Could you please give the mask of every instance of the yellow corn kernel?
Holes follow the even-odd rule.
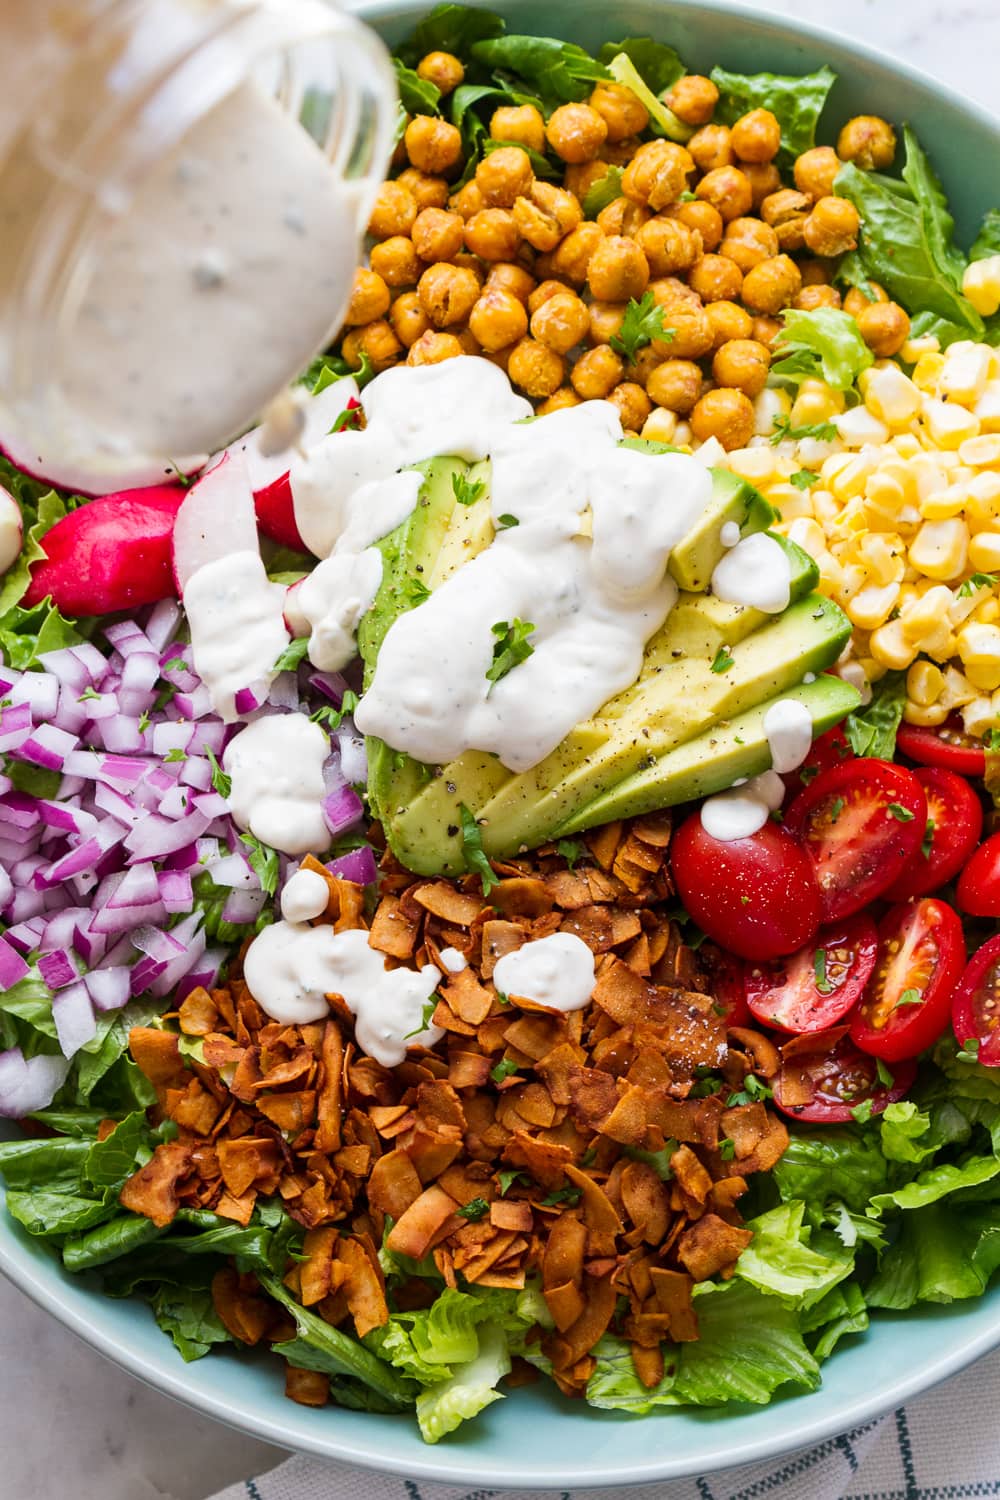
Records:
[[[950,485],[940,490],[934,491],[922,500],[919,507],[921,516],[928,521],[940,521],[949,520],[962,514],[968,501],[969,493],[967,485]]]
[[[878,525],[881,530],[885,524],[894,525],[898,514],[906,505],[906,497],[904,489],[898,478],[883,468],[868,476],[865,488],[865,510],[871,524]]]
[[[949,520],[927,521],[921,527],[909,548],[909,561],[922,573],[931,578],[950,581],[962,574],[966,567],[969,539],[968,527],[963,520],[955,518]]]
[[[942,584],[929,587],[916,601],[900,604],[901,616],[899,622],[903,636],[916,647],[939,660],[947,660],[952,653],[954,642],[948,612],[952,599],[951,591]]]
[[[939,703],[928,705],[922,705],[908,699],[904,706],[903,714],[904,720],[908,723],[926,727],[939,725],[945,722],[949,714],[950,710]]]
[[[888,443],[890,436],[889,428],[865,406],[860,405],[833,418],[833,423],[841,440],[851,448],[880,447]]]
[[[667,443],[673,443],[678,424],[678,420],[675,413],[664,408],[655,408],[645,422],[642,429],[641,436],[646,439]]]
[[[995,692],[992,697],[977,696],[961,708],[961,713],[964,727],[966,732],[974,737],[984,738],[991,729],[1000,725],[1000,703],[998,703],[998,696]]]
[[[791,420],[793,426],[808,425],[829,420],[845,410],[845,398],[843,393],[835,390],[824,381],[817,379],[806,379],[801,383],[791,408]]]
[[[992,692],[1000,687],[1000,628],[993,624],[968,623],[957,634],[958,653],[964,665],[965,676],[972,685],[981,690]]]
[[[774,481],[779,475],[779,463],[777,455],[769,444],[760,447],[735,449],[728,454],[728,465],[732,472],[759,487],[765,487]]]
[[[837,663],[836,672],[840,678],[854,687],[861,696],[861,705],[865,706],[871,701],[872,695],[869,680],[862,665],[858,660],[842,659]]]
[[[779,482],[764,488],[765,497],[779,512],[784,522],[789,522],[802,517],[811,517],[813,513],[812,499],[809,487],[801,490],[795,486],[787,483]]]
[[[1000,468],[1000,433],[988,433],[966,440],[959,449],[959,457],[963,463],[979,469],[991,469]]]
[[[919,660],[910,667],[906,684],[908,697],[914,702],[925,707],[935,703],[942,694],[944,687],[944,676],[939,667],[930,661]]]
[[[901,458],[909,459],[924,451],[917,436],[912,431],[903,433],[896,433],[891,440],[890,445]]]
[[[886,668],[897,670],[905,670],[911,665],[919,649],[907,639],[903,630],[902,621],[898,619],[882,625],[871,634],[870,649],[872,656]]]
[[[787,529],[786,533],[790,539],[804,550],[814,557],[820,552],[827,550],[826,536],[821,526],[814,520],[802,518],[794,521]]]
[[[977,531],[997,526],[1000,522],[1000,475],[991,471],[982,471],[971,480],[968,485],[969,496],[966,508],[966,518],[972,529]]]
[[[873,582],[881,586],[891,583],[901,584],[904,570],[903,556],[906,546],[898,535],[869,532],[858,541],[858,554],[870,568]]]
[[[945,685],[940,701],[950,709],[961,707],[970,702],[978,695],[977,690],[965,675],[954,666],[950,665],[945,669]],[[957,642],[954,649],[957,653]]]
[[[985,599],[974,608],[974,618],[977,623],[993,625],[1000,617],[1000,604],[994,596]]]
[[[980,428],[979,420],[975,414],[956,402],[947,402],[939,400],[927,400],[924,405],[923,418],[925,430],[935,446],[945,450],[956,450],[968,439],[978,435]]]
[[[1000,571],[1000,533],[987,531],[982,531],[973,536],[969,544],[969,564],[975,571],[990,573]]]
[[[672,442],[679,447],[689,448],[692,444],[693,436],[692,429],[689,422],[684,421],[679,421],[676,425]]]
[[[875,418],[891,427],[903,427],[919,414],[921,407],[921,392],[895,363],[887,362],[863,373],[858,383],[863,393],[866,408]]]
[[[878,467],[878,461],[875,453],[859,453],[848,456],[848,461],[829,481],[825,481],[830,491],[841,504],[864,494],[865,488],[868,480]]]
[[[994,255],[972,262],[964,271],[962,286],[963,293],[977,311],[984,317],[992,316],[1000,307],[1000,255]]]
[[[944,356],[936,351],[926,351],[921,353],[912,372],[911,378],[914,384],[921,390],[926,392],[936,389],[937,381],[944,366]]]
[[[900,587],[898,583],[891,583],[880,587],[874,584],[869,584],[859,589],[848,601],[844,607],[852,624],[862,629],[873,631],[884,624],[895,607],[898,599]]]
[[[1000,379],[991,379],[977,401],[973,409],[981,424],[981,431],[985,433],[993,433],[1000,432]]]
[[[944,398],[970,407],[976,402],[984,389],[990,373],[991,353],[989,346],[968,341],[962,341],[951,345],[945,353],[944,362],[938,381],[937,391]]]
[[[792,408],[792,401],[788,392],[780,389],[764,388],[754,400],[755,424],[755,434],[768,437],[772,434],[776,418],[789,416]]]
[[[859,657],[859,662],[865,673],[867,680],[872,683],[879,681],[886,675],[887,669],[884,664],[869,655],[863,655]]]

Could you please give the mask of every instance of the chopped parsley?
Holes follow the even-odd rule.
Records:
[[[720,1140],[718,1149],[720,1158],[725,1161],[729,1161],[733,1160],[735,1156],[736,1144],[733,1139],[727,1137]]]
[[[460,804],[460,814],[464,861],[468,871],[480,875],[484,897],[488,897],[493,887],[499,884],[499,879],[494,872],[483,849],[481,832],[475,817],[465,804]]]
[[[489,1204],[484,1198],[477,1197],[455,1211],[458,1216],[472,1222],[480,1221],[489,1211]]]
[[[727,1107],[732,1108],[752,1102],[767,1100],[773,1097],[772,1091],[769,1087],[753,1074],[748,1074],[744,1079],[742,1090],[730,1094],[727,1100]]]
[[[807,490],[817,483],[819,479],[819,475],[814,471],[804,468],[799,470],[790,476],[790,481],[798,490]]]
[[[664,326],[664,309],[659,306],[653,293],[647,290],[640,299],[630,298],[619,333],[610,338],[611,347],[630,362],[634,361],[638,352],[654,341],[669,342],[675,338],[675,330]]]
[[[852,1108],[850,1112],[853,1118],[857,1123],[862,1124],[866,1123],[871,1119],[873,1111],[873,1102],[870,1097]]]
[[[163,665],[162,671],[166,672],[178,669],[187,669],[187,663],[182,656],[178,656],[172,658]]]
[[[979,1054],[981,1043],[979,1038],[969,1038],[962,1046],[957,1055],[958,1061],[974,1062],[978,1061]]]
[[[890,1089],[894,1086],[895,1081],[894,1076],[882,1059],[878,1058],[876,1061],[876,1070],[879,1081],[885,1088]]]
[[[330,430],[330,435],[337,434],[345,430],[359,430],[363,413],[360,404],[350,405],[339,414]]]
[[[499,530],[509,529],[519,525],[519,518],[510,513],[505,513],[497,518],[497,526]]]
[[[88,686],[83,693],[78,697],[77,701],[81,703],[95,700],[99,700],[101,696],[92,686]]]
[[[926,860],[930,858],[936,826],[934,820],[929,818],[926,823],[924,836],[921,845],[921,853]]]
[[[511,1002],[508,994],[497,989],[496,992],[496,996],[498,1003],[502,1006],[509,1006]]]
[[[573,870],[576,864],[583,855],[585,846],[581,840],[567,839],[559,839],[556,844],[556,852],[565,859],[569,869]]]
[[[722,645],[718,649],[712,662],[710,669],[712,673],[719,674],[726,672],[734,665],[734,659],[726,646]]]
[[[179,763],[184,762],[187,758],[186,753],[178,747],[173,747],[167,751],[164,757],[164,763]]]
[[[501,1084],[509,1077],[518,1072],[519,1065],[513,1059],[504,1058],[490,1070],[490,1077],[494,1083]]]
[[[225,798],[230,798],[232,787],[231,777],[223,771],[212,750],[210,748],[205,751],[211,767],[211,783],[214,791]]]
[[[405,602],[411,607],[417,607],[431,597],[431,590],[417,575],[411,574],[404,581],[402,587]]]
[[[529,639],[536,627],[533,623],[522,621],[516,617],[511,622],[501,621],[494,624],[491,629],[496,641],[493,648],[492,663],[486,673],[486,679],[495,684],[504,678],[513,669],[534,654],[534,648]]]
[[[332,705],[326,705],[320,708],[310,715],[310,719],[329,731],[339,728],[345,716],[351,715],[357,707],[359,702],[358,695],[352,690],[348,689],[343,696],[340,708],[336,708]]]
[[[541,1206],[547,1207],[563,1204],[574,1206],[579,1202],[582,1195],[580,1187],[570,1186],[565,1188],[554,1190],[541,1200]]]
[[[902,823],[908,823],[914,819],[915,814],[898,803],[893,802],[888,804],[887,811],[888,815]]]
[[[501,1197],[505,1196],[513,1184],[519,1180],[526,1183],[530,1181],[529,1175],[518,1169],[503,1169],[496,1174],[499,1185]]]
[[[896,1002],[892,1009],[921,1004],[923,997],[921,992],[916,988],[906,988]]]
[[[958,591],[958,597],[970,597],[981,589],[993,589],[1000,581],[1000,575],[976,572],[964,581]]]
[[[845,801],[843,798],[837,797],[831,805],[830,812],[830,822],[833,823],[837,822],[844,809]]]
[[[441,997],[434,991],[429,998],[424,1002],[420,1025],[404,1035],[404,1040],[417,1036],[426,1031],[431,1024],[432,1017]]]
[[[798,441],[808,438],[814,438],[821,441],[835,441],[838,437],[838,430],[832,422],[822,422],[797,426],[793,426],[789,416],[777,416],[774,421],[770,442],[775,446],[784,440]]]
[[[291,641],[275,662],[272,671],[279,672],[296,669],[305,657],[309,647],[309,637],[303,637]]]
[[[143,710],[138,721],[138,729],[139,733],[144,733],[149,728],[151,720],[150,715],[148,710]]]
[[[470,506],[476,503],[486,491],[486,484],[484,480],[470,482],[466,476],[455,472],[452,476],[452,486],[456,502],[464,506]]]
[[[276,894],[279,872],[279,861],[277,851],[261,842],[254,834],[248,832],[240,835],[240,839],[249,849],[249,863],[258,877],[261,887],[267,895],[272,896]]]
[[[815,987],[820,994],[827,995],[833,993],[835,987],[827,977],[827,958],[825,949],[820,948],[815,951],[814,958],[814,965]]]

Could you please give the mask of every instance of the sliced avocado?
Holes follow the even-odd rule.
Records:
[[[762,727],[768,709],[780,699],[803,703],[813,718],[814,737],[824,733],[859,705],[858,691],[834,675],[822,674],[812,683],[802,683],[725,722],[713,726],[617,784],[579,810],[551,835],[564,836],[620,818],[640,815],[655,809],[693,800],[731,787],[738,779],[752,777],[771,767],[770,749]]]
[[[519,776],[507,772],[495,757],[468,753],[447,766],[412,798],[395,797],[396,810],[385,825],[388,838],[401,861],[421,872],[462,870],[459,806],[465,803],[480,819],[484,849],[494,856],[508,855],[539,844],[598,797],[720,721],[727,720],[797,686],[806,672],[820,673],[836,659],[850,633],[850,625],[839,607],[813,593],[728,650],[732,665],[713,672],[713,662],[703,657],[678,659],[603,706],[599,715],[579,726],[540,764]]]
[[[471,504],[457,503],[453,507],[447,529],[437,559],[426,580],[429,588],[433,591],[462,566],[488,547],[493,540],[495,529],[492,515],[490,491],[491,463],[486,460],[470,467],[466,476],[467,484],[474,488],[482,484],[482,492]]]
[[[709,586],[713,571],[726,551],[721,538],[722,526],[731,521],[739,526],[742,537],[767,529],[778,518],[775,510],[754,487],[727,470],[714,468],[710,471],[713,479],[713,497],[695,526],[674,548],[668,565],[670,574],[682,589],[692,592],[704,592]]]

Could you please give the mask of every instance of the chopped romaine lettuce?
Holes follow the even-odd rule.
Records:
[[[804,1206],[803,1201],[789,1201],[747,1222],[747,1228],[754,1231],[754,1238],[739,1257],[736,1274],[762,1292],[778,1298],[796,1308],[806,1308],[822,1300],[833,1287],[850,1275],[854,1265],[854,1253],[833,1232],[815,1230],[803,1224]]]
[[[793,159],[814,146],[817,125],[836,74],[825,65],[816,72],[796,77],[764,73],[753,75],[735,74],[719,67],[713,69],[711,77],[721,93],[715,118],[730,125],[743,115],[758,108],[765,108],[775,115],[781,128],[780,164],[788,165]]]
[[[854,386],[859,375],[873,363],[873,356],[861,336],[855,319],[849,314],[835,308],[823,307],[808,311],[789,309],[783,313],[784,325],[776,351],[778,357],[771,369],[772,375],[796,385],[809,378],[821,378],[837,390],[848,391]]]

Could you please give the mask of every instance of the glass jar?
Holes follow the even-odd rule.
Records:
[[[396,92],[387,53],[373,33],[321,0],[32,0],[0,9],[0,53],[9,63],[0,108],[0,445],[17,464],[56,483],[94,494],[163,480],[165,472],[190,470],[252,423],[266,404],[329,342],[345,311],[364,229],[392,148]]]

